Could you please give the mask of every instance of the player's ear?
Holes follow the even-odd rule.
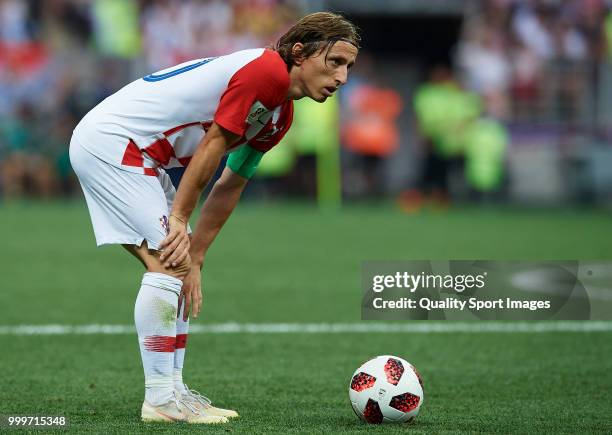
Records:
[[[294,64],[298,66],[302,63],[304,59],[302,53],[303,53],[304,45],[300,42],[296,43],[292,46],[291,55]]]

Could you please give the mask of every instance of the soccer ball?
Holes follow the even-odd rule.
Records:
[[[359,418],[369,423],[398,422],[409,422],[417,416],[424,400],[424,395],[422,379],[414,366],[401,358],[393,356],[385,355],[369,360],[356,370],[351,380],[349,388],[349,396],[353,409]]]

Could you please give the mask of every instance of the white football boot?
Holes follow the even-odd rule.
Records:
[[[181,393],[177,390],[174,391],[181,399],[196,408],[197,410],[206,415],[228,418],[234,418],[239,417],[239,414],[233,410],[218,408],[212,405],[211,400],[194,390],[189,389],[187,385],[183,383],[186,392]]]
[[[174,422],[183,421],[192,424],[210,424],[227,423],[228,419],[226,417],[202,412],[192,404],[182,399],[179,394],[175,390],[175,398],[164,404],[159,406],[151,405],[147,400],[143,402],[141,413],[141,418],[143,422]]]

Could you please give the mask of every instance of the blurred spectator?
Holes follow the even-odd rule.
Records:
[[[551,58],[555,55],[555,49],[553,37],[553,23],[555,10],[553,5],[543,2],[519,2],[518,10],[514,15],[512,24],[514,30],[521,42],[532,50],[541,58],[547,60]]]
[[[504,39],[497,29],[486,25],[472,27],[459,46],[458,53],[457,65],[463,73],[463,81],[468,89],[482,95],[487,112],[499,119],[506,119],[509,114],[508,92],[511,81],[511,66],[508,58]]]
[[[0,0],[0,39],[6,44],[15,44],[27,42],[30,38],[30,33],[28,29],[29,19],[29,10],[27,2],[19,0]]]
[[[481,113],[481,104],[477,95],[461,88],[448,66],[444,65],[436,65],[430,71],[429,80],[417,88],[414,99],[414,105],[417,127],[425,153],[421,181],[417,189],[404,192],[399,199],[400,206],[407,212],[419,211],[424,201],[430,201],[436,206],[446,207],[450,200],[450,181],[452,174],[463,173],[466,132]]]
[[[149,67],[154,70],[164,68],[190,59],[211,56],[215,56],[243,49],[265,46],[273,42],[276,35],[282,33],[296,18],[290,7],[277,0],[250,0],[231,2],[216,0],[201,1],[195,0],[172,1],[166,0],[155,0],[145,4],[142,15],[145,55]]]
[[[342,186],[344,195],[348,197],[364,196],[372,198],[380,197],[386,189],[385,182],[385,169],[387,161],[400,147],[400,136],[398,119],[404,107],[402,96],[397,90],[381,82],[376,69],[376,61],[370,52],[362,50],[359,55],[357,63],[351,72],[350,79],[339,91],[340,115],[340,131],[343,163]]]
[[[125,58],[130,58],[139,54],[140,50],[140,46],[139,11],[136,2],[121,0],[94,0],[92,11],[92,18],[94,30],[94,37],[98,48],[101,54]]]
[[[50,49],[58,52],[79,51],[87,49],[87,45],[90,41],[92,27],[90,19],[92,3],[88,1],[70,0],[45,0],[31,2],[33,14],[37,15],[37,25],[36,38],[43,43]]]
[[[39,129],[34,128],[39,122],[32,107],[26,104],[22,104],[13,116],[6,119],[0,127],[2,138],[0,148],[4,148],[2,153],[4,157],[0,162],[1,185],[6,197],[16,199],[28,194],[40,197],[48,198],[56,193],[56,179],[52,161],[45,147],[41,146],[46,140]]]
[[[154,70],[164,68],[181,62],[186,59],[184,44],[186,40],[186,26],[180,20],[181,6],[181,2],[162,0],[155,0],[146,7],[143,12],[142,26],[144,37],[144,47],[148,65]]]
[[[544,65],[542,60],[533,49],[523,43],[520,39],[516,38],[511,35],[511,49],[510,58],[512,66],[512,80],[510,96],[513,103],[512,109],[514,119],[520,121],[524,121],[536,118],[538,107],[538,99],[541,92],[540,85],[542,78]]]
[[[604,29],[605,33],[605,37],[606,53],[608,60],[612,60],[612,11],[608,11],[608,12],[605,18],[605,27]]]
[[[365,187],[362,194],[373,197],[379,197],[383,191],[383,160],[393,154],[399,146],[400,142],[398,127],[396,121],[403,107],[401,96],[394,89],[383,87],[368,83],[363,83],[350,87],[346,97],[349,104],[345,108],[345,120],[342,126],[342,137],[345,148],[360,157],[362,169],[361,177],[365,182]]]
[[[482,195],[492,192],[500,188],[502,182],[504,161],[508,142],[508,133],[502,124],[490,118],[482,118],[475,121],[468,126],[465,135],[465,177],[471,188]]]

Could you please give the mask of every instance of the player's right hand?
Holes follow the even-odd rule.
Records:
[[[174,215],[170,215],[169,220],[169,232],[165,239],[160,243],[159,248],[161,252],[160,257],[160,261],[164,264],[166,268],[175,267],[185,261],[189,255],[190,241],[188,236],[186,223]]]

